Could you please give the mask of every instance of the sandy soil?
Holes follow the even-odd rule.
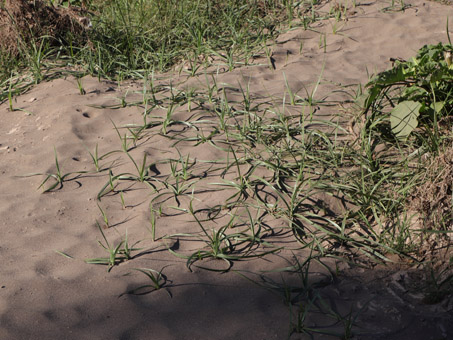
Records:
[[[151,192],[138,184],[125,194],[126,209],[122,207],[118,196],[108,196],[99,203],[107,213],[113,226],[105,230],[106,237],[114,243],[127,231],[131,242],[142,241],[138,246],[152,250],[107,272],[106,267],[86,264],[83,259],[105,256],[97,241],[102,239],[94,221],[101,221],[96,195],[107,179],[105,174],[86,174],[65,183],[61,190],[44,194],[37,188],[45,176],[20,177],[25,174],[55,172],[54,146],[63,172],[94,170],[87,149],[93,151],[97,143],[100,154],[119,149],[121,145],[111,121],[118,126],[140,122],[142,109],[138,106],[99,109],[94,106],[118,105],[124,95],[129,102],[140,98],[133,92],[142,90],[142,85],[134,82],[114,83],[86,77],[82,80],[87,95],[79,95],[76,79],[69,78],[43,83],[15,99],[14,107],[25,111],[9,112],[8,103],[0,104],[0,228],[2,237],[0,247],[0,339],[286,339],[289,333],[290,312],[282,296],[254,284],[234,272],[219,274],[196,268],[190,273],[184,261],[169,253],[163,240],[150,241],[148,205]],[[216,75],[218,84],[249,85],[251,93],[258,97],[283,98],[285,91],[284,74],[293,89],[304,91],[313,87],[322,72],[323,81],[316,95],[340,102],[350,99],[349,93],[356,88],[346,86],[367,83],[368,74],[389,68],[391,57],[410,58],[423,44],[447,42],[446,25],[447,16],[453,14],[452,7],[428,1],[406,1],[406,11],[383,12],[390,2],[358,0],[356,8],[348,11],[348,20],[340,22],[337,34],[333,34],[333,22],[323,21],[314,27],[318,32],[295,29],[280,36],[272,47],[275,70],[264,57],[257,58],[252,65]],[[327,280],[323,268],[311,268],[313,281],[319,284],[318,292],[336,314],[355,319],[355,339],[453,339],[453,301],[447,299],[437,304],[425,304],[415,288],[419,278],[416,269],[399,268],[349,271],[343,265],[344,273],[332,282]],[[154,134],[140,143],[131,153],[139,161],[145,152],[152,162],[179,157],[170,140]],[[260,272],[288,266],[292,253],[287,250],[263,258],[235,263],[234,269],[257,279]],[[158,218],[157,236],[200,231],[199,227],[184,213]],[[167,288],[140,296],[121,294],[147,283],[147,277],[131,268],[161,268],[168,279]],[[196,156],[200,161],[220,158],[218,150],[206,144],[195,147],[191,144],[180,143],[178,148],[182,155]],[[329,331],[344,332],[345,324],[323,313],[311,313],[306,321],[309,328],[325,327]],[[192,85],[202,88],[205,83],[204,75],[190,79],[167,74],[156,76],[156,84],[168,84],[172,81],[177,89]],[[229,193],[210,190],[199,195],[198,207],[224,201]],[[182,238],[168,245],[181,254],[200,247],[200,243]],[[136,171],[115,153],[101,163],[113,166],[114,171]],[[292,235],[281,233],[271,237],[275,244],[295,245]],[[339,107],[323,107],[318,113],[328,115]],[[320,32],[326,34],[327,48],[320,47]],[[290,339],[309,339],[307,334],[293,334]],[[338,338],[334,336],[314,334],[315,339]],[[219,172],[215,173],[205,183],[218,181]],[[299,284],[297,278],[287,277],[287,284]],[[169,172],[168,165],[157,167],[161,173]],[[67,259],[54,250],[69,254],[75,259]],[[346,88],[344,92],[333,92],[340,84]],[[280,275],[270,274],[266,278],[278,280]],[[175,205],[171,197],[162,197],[171,205]],[[207,164],[195,170],[205,172]],[[211,260],[205,266],[219,266]],[[325,11],[334,5],[327,3]],[[187,196],[181,204],[188,204]]]

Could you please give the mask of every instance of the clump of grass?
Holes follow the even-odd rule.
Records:
[[[189,62],[192,75],[196,74],[202,65],[206,65],[209,56],[213,56],[226,64],[229,70],[240,64],[245,64],[281,28],[295,20],[295,13],[303,13],[299,8],[312,5],[286,0],[271,1],[261,0],[196,1],[192,0],[146,1],[116,0],[112,1],[98,0],[84,2],[76,1],[65,2],[64,6],[58,5],[53,1],[41,0],[33,2],[22,0],[17,2],[19,9],[0,8],[0,18],[8,21],[18,35],[14,41],[21,42],[15,51],[11,51],[0,42],[0,84],[9,79],[12,71],[24,70],[32,66],[34,81],[38,82],[48,77],[49,70],[56,65],[74,67],[87,73],[101,77],[119,79],[144,77],[151,70],[165,71],[179,62]],[[0,102],[5,95],[1,89]],[[90,20],[90,26],[82,24]],[[314,16],[308,22],[318,19]],[[306,16],[303,23],[307,25]]]
[[[128,241],[128,236],[126,231],[125,238],[115,245],[111,244],[107,239],[101,227],[97,221],[96,224],[104,240],[104,243],[100,241],[98,242],[101,247],[108,253],[108,257],[103,257],[86,259],[85,262],[89,264],[95,264],[104,265],[108,266],[108,271],[110,272],[112,268],[116,265],[120,263],[132,259],[132,252],[140,249],[135,248],[131,247]]]
[[[238,55],[251,54],[252,50],[275,32],[277,21],[285,18],[284,1],[269,2],[265,1],[194,1],[190,0],[157,2],[134,2],[127,0],[117,0],[113,2],[93,1],[89,9],[103,14],[99,17],[93,18],[95,29],[90,37],[96,49],[96,57],[103,63],[102,72],[109,74],[113,72],[148,69],[151,65],[160,70],[164,70],[179,60],[196,60],[214,52],[220,55]],[[80,56],[90,61],[93,55],[88,49],[82,49]]]
[[[151,292],[159,290],[165,287],[168,280],[166,276],[162,273],[164,268],[159,271],[153,269],[145,268],[133,268],[135,270],[142,273],[147,276],[151,283],[146,285],[143,285],[128,291],[125,293],[120,295],[120,297],[126,294],[139,295],[143,295],[151,293]],[[170,298],[172,297],[171,292],[165,289]]]
[[[196,251],[189,255],[185,255],[177,253],[171,249],[168,250],[178,257],[187,259],[187,267],[190,271],[194,263],[206,259],[210,258],[223,261],[224,265],[222,269],[216,269],[201,265],[197,265],[197,267],[213,271],[224,272],[230,270],[234,261],[239,261],[244,259],[261,257],[271,253],[277,252],[280,249],[273,246],[271,250],[260,252],[256,252],[256,248],[261,242],[260,233],[255,230],[255,226],[252,222],[251,228],[252,234],[248,234],[245,232],[229,232],[234,226],[236,222],[237,216],[233,214],[225,225],[218,229],[210,228],[210,230],[203,224],[197,216],[197,212],[193,208],[192,200],[190,202],[188,211],[193,217],[202,231],[202,236],[198,238],[206,244],[205,248]],[[186,236],[194,236],[189,234],[176,234],[171,237]],[[214,222],[212,218],[209,223]]]
[[[76,179],[82,174],[86,173],[86,171],[82,171],[63,173],[58,157],[57,152],[54,146],[55,173],[32,173],[23,176],[26,177],[42,175],[46,176],[39,186],[38,189],[42,188],[44,193],[50,192],[56,189],[62,189],[65,182]],[[53,184],[52,184],[46,188],[45,185],[53,178]]]

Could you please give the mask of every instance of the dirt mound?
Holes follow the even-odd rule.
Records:
[[[430,230],[437,230],[445,233],[445,237],[450,241],[448,234],[453,228],[453,203],[452,199],[453,183],[453,146],[449,146],[445,151],[435,158],[433,162],[428,167],[426,174],[426,181],[416,191],[411,202],[411,208],[420,213],[423,219],[423,224]]]
[[[57,7],[40,0],[33,1],[21,0],[6,0],[0,7],[0,51],[5,51],[16,55],[19,51],[32,43],[39,43],[44,36],[49,38],[49,44],[56,45],[62,41],[66,40],[71,36],[73,40],[81,42],[84,38],[87,21],[76,8],[72,7],[69,8]]]

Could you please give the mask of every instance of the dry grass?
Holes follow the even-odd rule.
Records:
[[[0,5],[0,49],[15,55],[28,46],[33,43],[38,43],[42,37],[48,37],[51,44],[56,44],[69,38],[76,39],[83,39],[85,29],[83,22],[81,13],[74,7],[67,8],[59,7],[57,8],[41,0],[34,1],[20,0],[6,0],[3,5]]]
[[[442,230],[446,232],[453,230],[453,146],[449,146],[446,150],[430,161],[422,185],[418,187],[413,196],[410,204],[413,209],[420,213],[423,219],[423,223],[426,228],[430,230]]]

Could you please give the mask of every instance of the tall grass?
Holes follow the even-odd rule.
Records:
[[[232,63],[238,60],[247,61],[264,43],[293,18],[293,14],[302,4],[287,0],[270,1],[266,0],[212,0],[208,1],[190,0],[170,0],[166,1],[146,0],[115,0],[111,1],[99,0],[85,1],[87,7],[80,13],[91,18],[92,28],[78,33],[83,35],[83,39],[69,32],[62,32],[63,39],[52,37],[37,37],[33,43],[26,41],[18,41],[18,45],[22,46],[19,55],[13,55],[0,49],[0,83],[10,78],[12,70],[19,70],[32,65],[34,70],[43,63],[51,60],[70,67],[103,77],[121,79],[142,75],[150,69],[163,71],[181,61],[198,64],[207,61],[207,56],[216,54],[222,58],[230,58]],[[69,1],[62,4],[76,6],[81,5],[81,1]],[[52,1],[42,0],[50,5]],[[44,55],[47,60],[41,60]],[[26,36],[19,33],[19,37]]]
[[[93,17],[94,28],[90,36],[95,50],[83,48],[79,51],[82,62],[87,63],[97,59],[97,64],[106,74],[153,68],[164,70],[181,59],[197,59],[214,51],[233,51],[238,55],[249,54],[261,43],[272,35],[279,20],[284,19],[283,1],[248,1],[244,0],[214,1],[173,0],[165,1],[143,1],[117,0],[112,2],[96,1],[92,3],[91,8],[94,12],[102,13],[102,15]]]

